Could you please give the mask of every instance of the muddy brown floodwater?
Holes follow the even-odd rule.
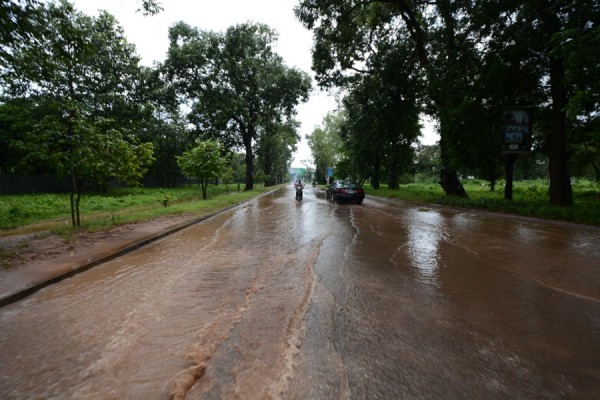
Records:
[[[303,202],[295,202],[292,186],[198,224],[45,289],[25,299],[0,309],[0,399],[232,399],[331,399],[429,399],[452,398],[495,399],[593,399],[600,394],[600,229],[472,213],[464,211],[366,199],[362,206],[330,204],[321,193],[306,188]]]

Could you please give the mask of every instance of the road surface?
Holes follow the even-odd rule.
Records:
[[[368,192],[364,205],[340,205],[327,202],[323,193],[307,188],[302,202],[295,201],[293,185],[263,197],[52,286],[0,310],[0,398],[5,399],[183,399],[438,399],[442,398],[481,399],[593,399],[600,391],[600,229],[370,199]]]

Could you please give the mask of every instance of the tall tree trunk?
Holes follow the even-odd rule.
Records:
[[[74,198],[75,192],[73,191],[71,191],[70,196],[70,208],[71,214],[72,226],[74,227],[76,226],[75,211],[75,205]]]
[[[447,141],[446,135],[442,134],[443,130],[443,126],[440,122],[441,127],[440,131],[440,157],[442,161],[442,165],[440,171],[440,179],[439,183],[446,194],[449,195],[469,198],[461,182],[459,181],[456,169],[448,167],[451,163],[448,153],[448,146],[443,144]]]
[[[78,185],[76,201],[75,203],[76,205],[75,210],[76,208],[76,224],[78,228],[80,225],[80,203],[82,188],[82,183],[80,179],[78,179]]]
[[[600,182],[600,168],[593,159],[592,161],[591,159],[591,164],[595,172],[595,178],[596,182]]]
[[[388,185],[389,189],[397,189],[399,188],[398,167],[398,161],[396,157],[394,156],[390,162],[389,179]]]
[[[253,190],[253,158],[252,143],[252,139],[254,135],[251,133],[251,129],[249,127],[249,132],[245,134],[243,138],[245,149],[246,179],[244,192],[245,191]]]
[[[380,179],[381,161],[379,152],[376,148],[375,153],[375,155],[373,163],[373,167],[371,179],[371,186],[375,189],[379,189],[380,187]]]
[[[557,73],[564,77],[564,70],[561,65],[552,65],[555,64],[563,64],[551,61],[551,71],[550,75],[552,96],[553,100],[552,111],[552,124],[550,136],[548,139],[549,161],[549,171],[550,183],[549,187],[550,203],[556,205],[569,206],[573,204],[572,189],[569,172],[567,166],[569,156],[566,143],[566,113],[564,110],[567,101],[566,90],[564,90],[564,86],[555,84],[557,78],[552,76]]]
[[[273,172],[272,163],[271,158],[272,160],[270,148],[268,149],[263,153],[264,161],[265,187],[268,186],[273,186],[275,183],[275,177]]]
[[[440,172],[440,184],[447,195],[453,195],[467,198],[469,197],[466,192],[464,188],[458,178],[456,171],[445,169],[443,166]]]
[[[202,199],[205,200],[207,199],[207,194],[208,178],[202,178],[200,179],[201,183]]]
[[[76,208],[75,201],[75,195],[77,191],[77,180],[75,166],[72,166],[71,175],[71,183],[70,202],[70,206],[72,225],[73,227],[77,226],[77,221],[75,213]]]
[[[455,34],[456,24],[452,12],[450,2],[442,2],[438,2],[438,10],[444,22],[444,32],[446,51],[446,69],[444,77],[444,86],[441,93],[433,89],[434,98],[441,115],[440,120],[440,152],[442,163],[442,167],[440,173],[440,184],[447,195],[451,195],[463,197],[468,197],[467,193],[458,178],[457,171],[451,159],[449,149],[453,146],[449,143],[448,136],[448,131],[455,128],[450,126],[448,121],[444,121],[446,115],[450,115],[452,107],[456,107],[453,88],[456,84],[455,76],[453,74],[461,73],[462,69],[456,67],[458,62],[458,52]],[[436,71],[430,71],[429,73],[436,73]]]
[[[561,31],[561,23],[547,0],[538,1],[538,11],[548,45],[546,49],[549,65],[550,88],[552,101],[551,132],[548,138],[549,172],[550,182],[549,191],[551,204],[567,206],[573,205],[572,188],[567,166],[569,156],[567,150],[566,113],[565,108],[568,102],[568,96],[566,84],[566,75],[564,61],[557,53],[553,45],[555,35]]]

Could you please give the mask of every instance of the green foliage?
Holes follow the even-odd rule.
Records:
[[[161,199],[165,194],[171,196],[169,209],[174,207],[173,203],[188,203],[198,198],[197,188],[193,186],[188,186],[170,189],[167,194],[162,188],[129,188],[113,189],[105,193],[87,194],[82,194],[82,212],[88,220],[108,218],[123,222],[128,210],[135,209],[139,211],[146,210],[154,210],[157,204],[163,204],[156,200]],[[69,211],[69,196],[62,194],[26,194],[22,195],[0,195],[0,229],[14,228],[43,221],[57,221],[58,226],[68,224]],[[226,188],[210,184],[207,191],[209,197],[217,197],[225,193]]]
[[[307,100],[310,89],[310,79],[306,73],[285,66],[282,59],[272,50],[277,34],[264,24],[246,23],[230,27],[225,33],[218,33],[201,31],[181,22],[172,27],[169,32],[170,46],[165,68],[169,82],[191,108],[189,118],[203,139],[216,137],[229,152],[241,148],[245,149],[246,175],[246,191],[253,188],[254,142],[263,138],[262,149],[264,154],[271,153],[267,138],[275,131],[272,127],[290,120],[293,116],[297,103]],[[264,165],[270,168],[272,163],[268,160]]]
[[[170,201],[171,202],[173,200],[174,196],[170,193],[161,193],[158,198],[158,200],[164,207],[168,207]]]
[[[193,187],[182,187],[170,189],[173,199],[169,207],[164,207],[156,201],[164,193],[164,189],[146,189],[137,188],[117,189],[105,194],[84,194],[83,209],[85,216],[82,222],[81,228],[91,230],[101,229],[115,225],[145,220],[165,215],[187,214],[200,216],[234,205],[251,198],[263,192],[268,189],[259,189],[245,192],[228,194],[224,185],[209,185],[208,190],[209,200],[198,202],[197,188]],[[28,231],[34,231],[38,229],[58,231],[67,236],[76,228],[69,227],[69,201],[67,196],[51,194],[38,194],[34,195],[0,195],[0,229],[9,229],[22,228]],[[15,215],[11,218],[8,211],[13,207],[17,207],[20,218]],[[39,207],[40,204],[48,204],[46,208]],[[87,206],[93,205],[93,209]]]
[[[142,2],[142,8],[137,11],[142,11],[144,15],[155,15],[159,13],[164,10],[161,3],[155,0],[137,0]]]
[[[68,198],[63,195],[53,194],[41,195],[36,194],[32,195],[20,196],[14,195],[6,195],[0,196],[0,228],[8,228],[12,227],[57,215],[68,215],[69,211],[69,205]]]
[[[151,141],[153,145],[155,161],[149,168],[148,175],[163,177],[163,185],[169,187],[174,187],[177,179],[180,175],[178,166],[176,160],[176,156],[182,154],[186,148],[190,148],[193,142],[190,133],[186,128],[183,120],[178,113],[171,113],[166,111],[161,113],[161,118],[149,126],[144,131],[144,140]],[[161,105],[157,104],[155,109],[160,109]]]
[[[341,87],[351,96],[367,80],[380,80],[385,83],[349,105],[374,108],[379,100],[388,98],[387,89],[399,88],[400,97],[384,103],[400,117],[406,112],[401,102],[415,92],[404,85],[420,75],[425,77],[425,96],[415,103],[422,113],[434,116],[439,123],[441,157],[444,168],[442,183],[446,194],[461,194],[460,186],[453,177],[459,169],[467,169],[493,182],[499,175],[502,167],[501,144],[496,124],[501,107],[520,105],[534,107],[539,150],[545,152],[549,159],[550,194],[549,201],[554,204],[569,205],[573,199],[566,162],[574,154],[572,166],[591,165],[598,177],[598,128],[600,75],[596,69],[600,52],[600,13],[596,3],[585,0],[545,2],[483,1],[420,2],[404,1],[302,0],[295,10],[299,20],[314,33],[313,65],[319,85],[326,87]],[[364,140],[363,152],[353,154],[366,155],[367,162],[353,158],[353,162],[374,166],[373,172],[377,173],[382,156],[367,145],[386,135],[386,130],[376,126],[387,119],[385,113],[376,111],[372,123],[361,123],[361,113],[350,112],[363,136],[373,140]],[[413,73],[409,65],[418,59],[418,68]],[[394,60],[387,69],[385,60]],[[394,53],[404,54],[398,58],[393,57]],[[366,72],[368,77],[361,81]]]
[[[289,120],[284,123],[269,123],[261,132],[256,152],[258,159],[257,163],[264,173],[266,186],[270,186],[284,182],[290,161],[296,148],[296,144],[299,139],[298,130],[300,123],[294,120]]]
[[[222,183],[226,186],[227,192],[228,194],[229,192],[229,184],[233,183],[234,175],[234,171],[232,167],[230,166],[226,166],[221,173],[221,177]]]
[[[44,19],[40,11],[39,5],[39,1],[35,0],[5,1],[0,1],[0,59],[6,60],[10,60],[11,54],[10,48],[16,44],[21,46],[27,42],[34,42],[39,39],[39,34],[43,29]]]
[[[227,166],[233,170],[232,182],[244,182],[245,178],[246,168],[245,158],[244,154],[238,153],[230,153],[226,156],[227,160]]]
[[[207,193],[206,189],[210,180],[217,178],[224,169],[226,165],[226,160],[221,157],[221,146],[219,142],[215,141],[199,141],[193,149],[187,151],[182,155],[177,158],[177,162],[183,173],[190,177],[195,177],[200,181],[202,190],[202,197],[205,201],[207,197]]]
[[[79,13],[67,2],[37,4],[36,12],[45,20],[45,25],[36,27],[36,41],[14,40],[6,45],[9,57],[3,57],[0,72],[0,83],[6,98],[6,106],[19,107],[19,120],[2,118],[11,136],[8,144],[24,156],[19,160],[22,165],[42,167],[70,177],[73,184],[71,191],[72,225],[78,225],[80,217],[80,198],[84,181],[92,181],[103,187],[112,178],[131,184],[138,182],[153,159],[153,147],[151,143],[142,143],[135,134],[144,118],[143,103],[135,97],[142,77],[134,47],[126,41],[122,29],[111,15],[103,13],[94,18]]]
[[[345,119],[345,114],[341,111],[328,113],[324,118],[322,126],[316,127],[311,134],[306,136],[307,141],[313,155],[316,168],[315,172],[316,180],[321,183],[326,183],[326,169],[329,167],[337,167],[343,156],[343,143],[341,139],[341,129]]]

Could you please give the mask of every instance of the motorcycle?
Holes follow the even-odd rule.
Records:
[[[298,201],[302,201],[303,193],[303,186],[295,185],[296,193],[295,199]]]

